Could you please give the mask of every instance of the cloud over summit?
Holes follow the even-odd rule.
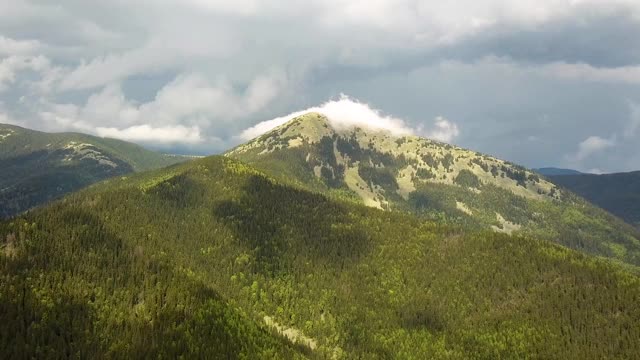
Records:
[[[410,127],[403,119],[384,114],[379,110],[373,108],[367,104],[351,98],[343,94],[336,100],[330,100],[318,106],[294,112],[284,116],[261,122],[256,125],[244,130],[240,135],[240,139],[247,141],[271,130],[297,117],[308,113],[315,112],[325,115],[333,127],[337,129],[344,129],[356,127],[387,131],[396,136],[411,135],[422,135],[442,141],[450,141],[459,134],[457,125],[440,116],[435,119],[432,130],[423,131],[423,125],[418,129]]]

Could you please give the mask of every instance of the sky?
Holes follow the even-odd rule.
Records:
[[[482,0],[454,1],[382,0],[152,0],[57,0],[0,0],[0,121],[45,131],[76,131],[134,141],[154,149],[173,153],[212,154],[221,152],[308,108],[330,113],[337,123],[366,123],[396,131],[435,138],[531,167],[555,166],[595,172],[640,170],[640,0]]]

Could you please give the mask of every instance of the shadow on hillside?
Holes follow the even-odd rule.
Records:
[[[243,186],[243,194],[239,199],[219,202],[214,208],[214,215],[222,220],[246,246],[256,250],[257,259],[261,270],[279,270],[289,262],[298,259],[327,261],[335,265],[348,263],[365,253],[369,249],[370,240],[362,222],[363,215],[351,212],[359,212],[356,208],[352,209],[346,205],[328,200],[323,196],[275,184],[261,176],[251,176]]]
[[[30,153],[0,160],[0,168],[3,172],[0,182],[0,219],[7,218],[34,207],[59,198],[66,194],[83,188],[97,182],[115,176],[122,175],[132,172],[133,168],[128,164],[116,159],[111,159],[117,166],[113,167],[91,159],[84,159],[72,162],[64,160],[66,156],[73,153],[68,150],[57,150],[53,152],[41,150]]]

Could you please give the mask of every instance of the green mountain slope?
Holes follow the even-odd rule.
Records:
[[[294,119],[253,140],[230,151],[225,155],[242,160],[283,181],[340,198],[349,198],[373,207],[416,213],[426,218],[459,224],[478,229],[492,229],[498,232],[527,234],[536,237],[555,241],[561,244],[593,254],[612,258],[636,265],[640,264],[640,234],[637,230],[569,192],[561,189],[535,173],[515,164],[451,145],[413,136],[396,137],[385,131],[356,128],[334,128],[326,117],[315,112]]]
[[[76,133],[44,133],[10,125],[0,124],[0,189],[0,218],[8,217],[109,177],[123,175],[136,171],[143,171],[163,167],[186,159],[182,157],[160,154],[131,143],[113,139],[102,138]]]
[[[407,213],[383,211],[290,186],[230,158],[211,157],[125,178],[114,178],[0,224],[0,351],[10,357],[78,356],[85,358],[179,357],[194,358],[397,358],[401,359],[590,358],[632,358],[640,352],[640,306],[640,278],[619,266],[539,239],[436,223]]]
[[[640,171],[635,172],[606,174],[601,175],[589,174],[558,176],[548,177],[551,181],[576,193],[593,203],[597,205],[637,227],[640,227]]]

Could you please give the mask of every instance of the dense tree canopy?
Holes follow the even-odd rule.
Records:
[[[633,268],[598,259],[528,235],[511,236],[484,230],[472,230],[457,223],[431,222],[422,217],[398,212],[385,212],[283,184],[239,162],[227,158],[213,157],[123,179],[116,178],[14,219],[0,223],[0,352],[11,358],[105,357],[330,358],[632,358],[640,352],[640,281]]]

